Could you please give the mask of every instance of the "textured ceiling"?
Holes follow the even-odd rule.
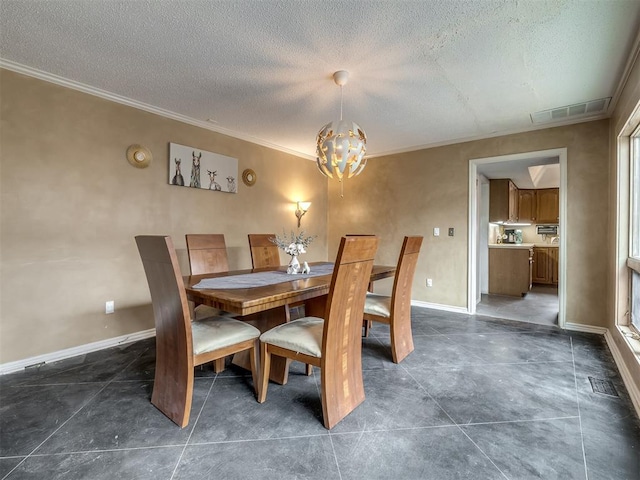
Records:
[[[212,1],[0,0],[0,56],[6,68],[68,80],[110,93],[117,99],[127,99],[201,122],[205,127],[309,157],[315,156],[315,137],[321,126],[339,116],[340,89],[332,81],[332,72],[344,68],[352,73],[344,92],[344,118],[358,122],[368,134],[368,154],[377,155],[539,128],[531,123],[530,113],[612,96],[611,110],[640,26],[640,1],[631,0],[544,1],[540,0],[408,1],[258,1],[254,0]]]

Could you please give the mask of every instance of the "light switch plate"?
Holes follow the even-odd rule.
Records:
[[[433,232],[433,236],[439,236],[440,234],[440,229],[438,227],[434,227]]]

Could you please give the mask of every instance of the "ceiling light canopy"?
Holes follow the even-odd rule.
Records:
[[[340,86],[341,91],[340,112],[340,119],[325,125],[321,128],[317,136],[317,165],[321,173],[330,178],[336,178],[341,182],[344,177],[349,178],[359,174],[364,168],[366,164],[365,154],[366,150],[366,135],[363,129],[354,122],[343,120],[342,112],[343,96],[343,86],[347,83],[349,75],[348,71],[341,70],[334,73],[333,77],[336,84]]]

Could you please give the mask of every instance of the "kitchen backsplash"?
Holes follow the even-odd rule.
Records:
[[[523,243],[548,244],[557,243],[552,239],[556,236],[546,235],[538,235],[536,232],[536,225],[512,227],[507,224],[506,228],[516,228],[522,230]],[[489,244],[496,244],[498,235],[504,233],[505,226],[493,224],[489,224]]]

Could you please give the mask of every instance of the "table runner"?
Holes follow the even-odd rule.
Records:
[[[298,274],[292,275],[282,271],[268,271],[239,275],[227,276],[203,279],[197,284],[193,285],[193,289],[233,289],[252,288],[305,279],[313,277],[331,274],[333,271],[334,263],[323,263],[311,266],[311,273],[307,274]]]

